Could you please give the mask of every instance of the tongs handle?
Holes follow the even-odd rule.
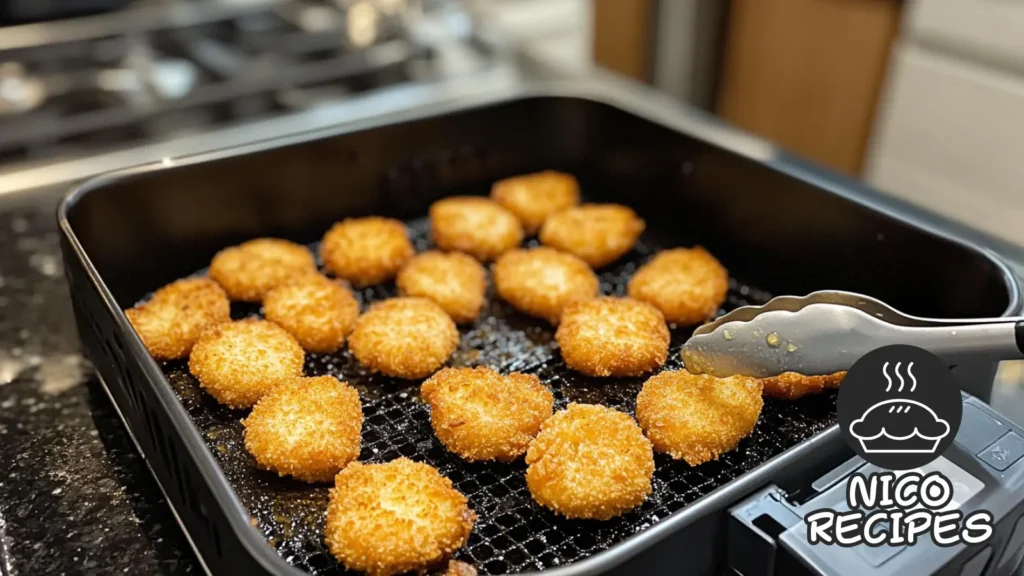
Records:
[[[946,327],[894,327],[893,343],[911,344],[927,350],[949,362],[955,362],[959,359],[985,357],[1000,360],[1024,358],[1024,319],[1008,319],[1003,322],[968,324]]]

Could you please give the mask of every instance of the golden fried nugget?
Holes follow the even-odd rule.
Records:
[[[447,253],[428,251],[413,257],[397,275],[396,284],[402,295],[427,298],[435,302],[458,323],[469,323],[475,320],[485,302],[486,280],[486,272],[482,265],[472,257],[457,252]]]
[[[555,336],[566,364],[574,370],[590,376],[607,377],[638,376],[660,367],[666,361],[670,339],[670,333],[661,313],[651,305],[630,298],[600,297],[570,303],[565,309]]]
[[[398,220],[378,217],[364,217],[344,220],[333,225],[323,238],[320,251],[325,267],[333,274],[350,282],[356,287],[363,287],[391,280],[399,270],[416,252],[408,237],[406,226]]]
[[[617,516],[641,504],[652,491],[651,482],[654,466],[652,445],[630,415],[603,406],[571,403],[567,409],[558,412],[542,424],[540,433],[530,445],[526,457],[527,464],[526,481],[533,498],[540,504],[568,518],[607,519]]]
[[[539,430],[541,423],[551,416],[554,403],[553,394],[542,385],[536,376],[516,373],[504,376],[486,367],[471,368],[447,368],[439,371],[421,385],[421,394],[431,408],[431,423],[437,437],[448,450],[469,461],[491,460],[510,461],[522,455]]]
[[[694,466],[716,459],[722,454],[735,448],[741,440],[752,432],[762,410],[761,384],[752,378],[743,376],[720,378],[708,375],[694,375],[684,370],[663,372],[647,380],[637,398],[635,415],[657,451],[669,454],[675,459],[682,459]]]
[[[599,280],[587,263],[575,256],[545,246],[532,249],[516,249],[503,254],[492,267],[495,287],[500,296],[521,312],[544,319],[556,326],[564,309],[571,302],[596,297],[599,292]]]
[[[373,371],[397,378],[412,379],[425,378],[442,366],[456,349],[459,341],[459,333],[452,319],[433,301],[425,298],[401,297],[377,303],[358,319],[349,340],[349,348],[359,362]]]
[[[517,216],[528,234],[534,234],[551,214],[576,206],[580,199],[579,186],[575,177],[569,174],[548,170],[531,174],[518,176],[498,181],[492,187],[490,197]]]
[[[441,250],[464,252],[484,262],[490,261],[507,250],[517,247],[521,242],[524,236],[523,228],[514,214],[497,203],[487,198],[479,197],[450,197],[438,201],[431,205],[429,212],[432,239]]]
[[[207,329],[218,324],[230,321],[230,303],[224,290],[215,282],[206,278],[194,278],[176,281],[156,291],[148,302],[125,311],[126,315],[151,355],[158,361],[186,358],[202,333]]]
[[[764,378],[759,380],[763,387],[763,397],[786,400],[795,400],[808,395],[818,394],[827,389],[835,389],[839,387],[846,374],[846,370],[827,375],[808,376],[794,372],[787,372],[771,378]]]
[[[645,228],[645,222],[630,208],[616,204],[584,204],[552,215],[546,219],[539,233],[540,241],[545,245],[574,254],[584,260],[592,267],[597,268],[610,264],[631,250]]]
[[[257,402],[249,416],[243,421],[245,447],[261,467],[308,482],[329,482],[344,467],[359,456],[361,430],[363,419],[359,395],[355,389],[331,376],[309,378],[297,377],[286,380],[274,387]]]
[[[450,560],[443,576],[477,576],[478,574],[477,570],[472,565],[456,560]]]
[[[652,304],[662,312],[668,322],[684,325],[701,323],[713,317],[724,300],[728,289],[728,272],[714,257],[700,246],[691,249],[679,248],[660,252],[650,261],[637,270],[628,285],[628,296]]]
[[[274,386],[290,378],[302,375],[304,356],[302,348],[288,332],[271,322],[255,319],[248,319],[219,325],[204,332],[195,345],[189,359],[189,369],[204,389],[220,403],[235,408],[244,408],[253,405]]]
[[[330,492],[325,528],[325,539],[332,554],[349,569],[364,572],[376,576],[383,576],[421,569],[444,560],[466,543],[476,518],[465,496],[454,489],[451,482],[431,466],[403,458],[381,464],[351,463],[335,477],[335,486]]]
[[[273,288],[283,283],[306,274],[315,273],[317,268],[313,255],[306,247],[286,240],[274,238],[258,238],[222,250],[215,255],[209,267],[209,276],[224,288],[231,299],[249,302],[259,302]]]
[[[282,327],[292,335],[306,351],[321,353],[331,352],[340,348],[351,331],[360,312],[359,304],[348,288],[342,282],[329,279],[319,274],[312,274],[277,287],[266,295],[263,305],[266,318]]]

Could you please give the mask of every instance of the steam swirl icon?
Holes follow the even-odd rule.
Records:
[[[938,416],[932,408],[916,400],[904,398],[889,398],[873,404],[858,418],[851,423],[849,431],[860,443],[865,453],[935,453],[940,443],[951,431],[949,423]],[[897,388],[887,371],[890,363],[886,362],[881,369],[887,383],[886,392],[903,392],[906,387],[911,392],[915,391],[918,383],[912,371],[914,362],[910,362],[905,368],[907,379],[900,372],[901,361],[896,363],[893,371],[899,383]]]

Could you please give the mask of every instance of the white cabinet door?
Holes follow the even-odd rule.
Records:
[[[1024,70],[1024,0],[914,0],[908,4],[904,17],[904,37],[918,41],[923,45],[931,46],[940,51],[947,50],[965,57],[1000,67],[1011,67]]]
[[[1010,240],[1024,244],[1024,78],[904,43],[894,48],[888,84],[882,96],[872,145],[865,176],[876,187]]]

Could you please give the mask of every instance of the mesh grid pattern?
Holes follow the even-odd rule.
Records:
[[[419,397],[419,381],[407,382],[368,373],[345,349],[331,355],[307,354],[306,375],[333,375],[354,385],[359,390],[364,412],[361,461],[383,462],[404,456],[436,466],[468,499],[478,518],[468,543],[455,557],[475,566],[483,575],[533,571],[569,564],[606,549],[648,527],[835,422],[835,395],[831,393],[794,402],[766,401],[755,431],[734,450],[715,461],[696,467],[657,454],[652,494],[643,505],[610,521],[566,520],[534,503],[525,484],[525,463],[468,463],[447,452],[431,431],[428,408]],[[345,573],[327,550],[322,537],[329,487],[303,483],[258,470],[243,445],[241,420],[247,412],[226,409],[203,392],[182,361],[165,364],[166,375],[248,511],[253,523],[288,562],[315,575]],[[601,403],[633,414],[635,399],[645,378],[595,379],[570,371],[562,361],[548,323],[521,315],[495,297],[492,290],[477,323],[461,328],[461,342],[449,365],[485,365],[504,373],[515,371],[536,374],[554,393],[557,411],[570,402]],[[636,268],[663,247],[655,231],[648,231],[630,254],[600,273],[603,294],[624,294],[627,280]],[[721,313],[741,305],[763,303],[770,294],[731,279],[729,295]],[[680,369],[679,348],[693,330],[673,328],[669,360],[664,369]],[[356,292],[363,305],[396,295],[390,283]],[[427,220],[421,219],[408,223],[418,251],[430,248]],[[259,307],[233,304],[232,315],[237,318],[260,314]]]

